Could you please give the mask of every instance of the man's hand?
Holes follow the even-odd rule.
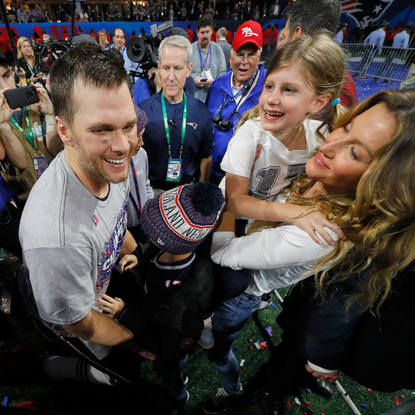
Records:
[[[33,105],[37,106],[44,115],[47,116],[49,115],[54,116],[54,108],[49,96],[45,88],[38,84],[34,85],[38,94],[39,98],[40,101]]]
[[[194,78],[195,85],[199,88],[201,88],[205,85],[207,81],[203,82],[201,82],[201,78],[199,76]]]
[[[154,81],[156,86],[156,92],[158,92],[162,89],[162,85],[161,78],[159,71],[157,68],[151,68],[148,73],[148,79],[152,79],[152,77]]]
[[[326,380],[332,383],[333,383],[337,380],[339,373],[339,371],[334,372],[330,373],[324,373],[313,370],[308,364],[305,365],[305,369],[311,374],[315,377],[321,380]]]

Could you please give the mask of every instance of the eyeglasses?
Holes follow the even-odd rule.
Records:
[[[261,52],[261,50],[258,50],[258,51],[254,53],[250,53],[242,54],[233,52],[233,57],[237,62],[241,62],[243,60],[247,60],[251,62],[258,58]]]

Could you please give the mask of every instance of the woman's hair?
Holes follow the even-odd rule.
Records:
[[[317,95],[331,94],[331,99],[326,108],[322,109],[318,114],[311,114],[312,118],[321,115],[323,123],[316,131],[317,135],[323,143],[325,138],[322,132],[326,129],[329,134],[333,131],[333,126],[337,118],[345,112],[344,108],[339,104],[330,107],[330,103],[339,97],[345,69],[345,55],[341,48],[325,33],[321,32],[313,36],[302,35],[297,39],[284,45],[283,47],[277,49],[270,60],[266,75],[265,82],[269,75],[285,67],[298,63],[305,78]],[[259,108],[256,106],[244,114],[239,123],[238,128],[246,121],[250,119],[256,119],[259,115]]]
[[[335,123],[337,128],[347,125],[356,117],[377,104],[385,105],[388,111],[396,121],[397,128],[390,141],[378,150],[373,161],[362,176],[358,184],[355,196],[351,197],[331,196],[320,194],[312,198],[300,197],[316,183],[304,174],[297,178],[287,191],[292,193],[288,198],[292,203],[317,209],[326,215],[328,220],[339,225],[345,233],[347,240],[338,240],[332,252],[317,262],[313,268],[317,290],[317,295],[324,294],[324,290],[328,285],[345,279],[352,274],[364,271],[369,273],[364,280],[361,293],[349,301],[349,305],[353,302],[363,300],[365,305],[363,309],[379,312],[380,306],[387,297],[391,288],[391,282],[396,273],[414,260],[415,256],[415,183],[414,176],[415,154],[415,88],[405,90],[393,90],[380,92],[369,98],[347,113]],[[265,228],[264,223],[254,223],[252,231]]]
[[[17,45],[17,58],[20,59],[24,57],[21,49],[24,42],[27,41],[29,44],[31,46],[31,43],[28,38],[24,37],[20,37],[18,40]],[[34,54],[32,46],[31,48],[32,50],[32,57],[34,57]]]
[[[108,43],[107,34],[106,36],[106,31],[103,29],[98,32],[98,39],[101,46],[101,40],[105,41],[103,42],[104,44]]]

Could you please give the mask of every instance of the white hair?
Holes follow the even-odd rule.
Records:
[[[172,46],[181,48],[185,49],[185,60],[189,68],[192,58],[192,48],[191,44],[189,40],[183,36],[179,35],[174,35],[165,38],[160,44],[159,49],[159,60],[161,63],[162,50],[166,47]]]

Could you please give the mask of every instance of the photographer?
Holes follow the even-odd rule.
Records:
[[[52,103],[45,89],[40,85],[36,85],[36,90],[39,97],[39,103],[14,110],[9,107],[4,95],[7,90],[14,90],[16,86],[11,66],[5,56],[0,54],[0,137],[6,152],[6,159],[1,161],[3,177],[13,188],[22,204],[26,201],[31,189],[40,176],[35,170],[35,164],[46,167],[62,149],[63,145],[57,133],[54,117],[54,111]],[[16,165],[10,160],[11,154],[15,151],[17,140],[24,147],[27,167]]]

